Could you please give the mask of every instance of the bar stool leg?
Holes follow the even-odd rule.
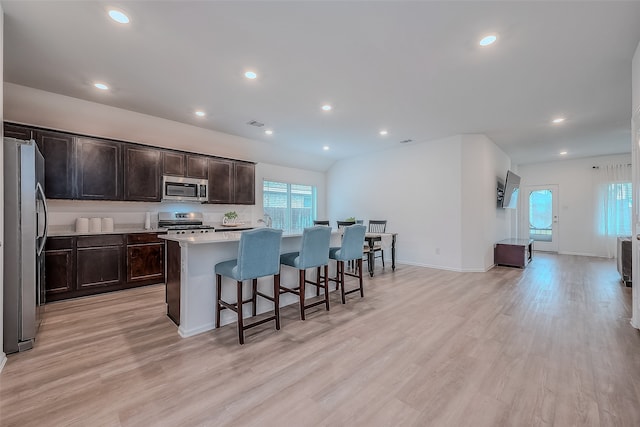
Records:
[[[364,297],[363,289],[363,285],[362,266],[362,258],[360,258],[357,260],[359,272],[359,281],[360,291],[361,297]]]
[[[220,304],[221,298],[221,279],[222,279],[221,275],[217,274],[216,275],[216,294],[217,292],[216,301],[216,308],[215,327],[218,328],[220,327],[220,318],[221,314],[220,313],[222,308]]]
[[[329,311],[329,299],[328,278],[328,265],[324,265],[324,286],[325,304],[326,310]],[[320,267],[318,267],[318,281],[320,281]],[[318,285],[318,289],[319,291],[319,287]]]
[[[244,332],[243,317],[242,304],[243,300],[242,291],[242,282],[237,280],[237,316],[238,336],[240,345],[244,344],[244,337],[243,330]]]
[[[305,290],[306,274],[306,270],[302,269],[304,270],[299,270],[299,298],[300,312],[301,320],[305,321]]]
[[[255,317],[257,314],[257,278],[252,280],[252,315]]]
[[[274,302],[275,306],[274,308],[275,314],[276,330],[280,330],[280,310],[279,306],[280,286],[280,273],[274,275]]]
[[[344,273],[345,265],[344,261],[339,261],[340,269],[339,267],[340,273],[340,283],[341,295],[342,303],[346,305],[345,290],[345,275]]]
[[[321,271],[321,267],[317,267],[316,282],[316,296],[319,296],[320,294],[320,285],[321,277],[320,273]]]

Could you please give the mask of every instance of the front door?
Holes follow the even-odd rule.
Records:
[[[534,240],[533,249],[539,251],[558,252],[558,185],[545,185],[543,186],[529,186],[523,187],[523,210],[524,216],[521,223],[524,229],[522,235]]]

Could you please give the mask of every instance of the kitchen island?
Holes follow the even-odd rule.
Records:
[[[168,315],[178,326],[178,334],[183,337],[189,337],[215,328],[215,310],[216,292],[214,266],[219,262],[237,258],[238,248],[241,232],[220,232],[194,235],[164,235],[159,237],[167,241],[166,258],[167,305]],[[298,251],[301,243],[302,233],[285,233],[282,238],[281,253]],[[297,284],[298,278],[297,270],[283,266],[281,270],[281,283],[287,285]],[[236,290],[235,282],[223,277],[223,299],[234,300]],[[272,277],[258,278],[258,286],[265,294],[271,294],[273,287]],[[221,325],[236,322],[237,318],[235,313],[226,310],[221,313]],[[274,309],[271,302],[258,297],[257,314]],[[280,307],[299,302],[297,296],[290,294],[282,294],[280,298]],[[331,246],[340,246],[340,232],[334,231],[331,238]],[[251,303],[243,306],[244,317],[251,317]],[[306,297],[315,297],[315,287],[308,285]],[[243,292],[248,295],[250,291],[251,282],[246,280]],[[315,269],[310,269],[309,274],[311,280],[315,279]]]

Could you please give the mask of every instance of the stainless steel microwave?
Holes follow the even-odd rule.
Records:
[[[165,175],[163,178],[163,191],[162,200],[175,201],[187,201],[204,202],[208,201],[208,181],[205,179],[197,179],[171,176]]]

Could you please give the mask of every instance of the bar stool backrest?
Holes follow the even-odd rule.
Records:
[[[335,253],[336,259],[346,261],[357,259],[363,257],[363,251],[364,239],[366,231],[366,227],[363,225],[352,225],[350,226],[344,227],[344,231],[342,239],[342,247]]]
[[[331,230],[328,226],[319,225],[317,226],[304,229],[303,234],[301,248],[299,253],[297,269],[305,269],[326,265],[329,261],[329,249],[331,234]]]
[[[238,249],[237,266],[237,277],[241,281],[266,276],[278,274],[280,266],[280,250],[282,235],[282,230],[270,228],[258,228],[258,229],[242,232]]]

